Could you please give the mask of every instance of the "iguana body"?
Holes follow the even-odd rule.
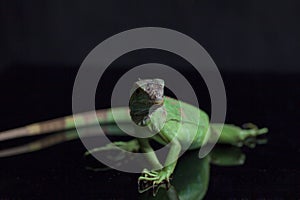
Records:
[[[193,142],[189,145],[189,149],[196,149],[200,147],[205,143],[204,139],[206,135],[210,133],[209,128],[209,118],[205,112],[191,105],[175,99],[169,97],[165,97],[163,106],[167,114],[166,122],[160,131],[166,135],[165,138],[169,139],[166,141],[161,141],[158,137],[154,137],[155,140],[163,144],[169,143],[173,138],[177,137],[179,142],[182,144],[186,144],[190,140]],[[153,119],[153,122],[159,121],[161,118],[157,117]],[[184,126],[183,129],[179,127]]]
[[[138,149],[143,152],[147,153],[147,156],[152,166],[148,166],[150,170],[144,170],[139,180],[140,191],[144,191],[150,188],[158,188],[160,185],[169,184],[169,179],[175,168],[176,162],[183,147],[190,141],[192,142],[188,149],[198,148],[206,143],[205,136],[214,132],[214,126],[220,126],[216,124],[209,125],[209,118],[205,112],[191,105],[163,95],[164,85],[163,80],[157,79],[138,80],[134,85],[128,108],[114,108],[114,118],[110,109],[97,111],[98,122],[92,118],[90,113],[77,114],[76,118],[77,126],[88,126],[96,123],[105,124],[114,123],[114,120],[124,123],[134,121],[137,125],[148,128],[152,132],[159,132],[151,138],[136,138],[138,142],[130,143],[118,143],[118,146],[125,149]],[[34,124],[0,133],[0,141],[26,136],[37,135],[49,132],[60,131],[74,128],[75,124],[72,116],[71,116]],[[219,143],[225,143],[238,146],[242,145],[247,138],[266,133],[268,129],[259,129],[255,128],[247,130],[243,130],[233,125],[225,125],[219,139]],[[154,152],[149,143],[149,140],[154,140],[162,144],[170,144],[170,149],[164,165],[159,162]],[[132,147],[132,145],[138,146],[138,148]],[[73,133],[72,139],[76,137]],[[127,113],[130,112],[130,117]]]

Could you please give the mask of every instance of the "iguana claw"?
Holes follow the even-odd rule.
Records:
[[[265,144],[267,141],[267,139],[263,138],[257,138],[257,136],[264,134],[268,132],[268,130],[267,128],[263,128],[259,129],[255,124],[251,123],[247,123],[243,125],[244,131],[244,133],[248,135],[245,139],[244,138],[243,144],[248,147],[253,148],[257,145],[255,144]]]
[[[139,192],[142,193],[150,189],[153,189],[153,196],[155,196],[160,188],[163,187],[167,189],[171,188],[170,187],[170,174],[162,169],[157,171],[153,170],[150,171],[146,169],[144,169],[141,175],[138,180]]]

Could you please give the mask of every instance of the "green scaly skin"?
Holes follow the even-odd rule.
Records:
[[[132,119],[138,126],[146,126],[150,131],[159,133],[152,137],[145,139],[137,138],[129,142],[115,142],[117,146],[127,150],[147,152],[147,158],[152,166],[143,171],[139,179],[139,191],[143,192],[151,188],[159,188],[162,184],[169,188],[170,178],[175,168],[177,160],[182,150],[186,148],[191,143],[188,149],[196,149],[204,145],[208,142],[205,138],[216,131],[219,124],[209,124],[209,119],[206,113],[198,108],[191,105],[163,95],[164,84],[163,80],[157,79],[147,79],[137,81],[134,85],[129,105],[130,111],[130,117],[128,108],[113,108],[118,121],[129,123]],[[0,141],[21,137],[44,134],[44,133],[61,131],[75,128],[74,118],[71,116],[34,124],[0,133]],[[253,138],[269,131],[265,128],[259,130],[255,125],[250,125],[250,129],[242,129],[233,125],[225,125],[220,135],[218,142],[238,146],[245,144],[251,146],[256,142]],[[112,115],[111,109],[97,111],[98,120],[93,120],[90,113],[77,114],[76,119],[77,126],[82,127],[98,123],[103,124],[114,124],[114,119]],[[170,144],[170,149],[166,159],[164,165],[160,163],[148,141],[153,139],[160,144]],[[43,146],[36,146],[36,144],[28,148],[22,148],[15,151],[11,149],[7,152],[0,151],[0,157],[8,156],[36,150],[43,148]],[[63,141],[67,141],[78,137],[75,133],[70,136],[56,138],[49,146]],[[91,151],[100,151],[115,148],[111,146],[106,146]]]

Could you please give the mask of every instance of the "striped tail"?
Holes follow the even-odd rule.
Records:
[[[76,128],[75,127],[75,123],[74,118],[76,118],[76,127],[83,127],[96,124],[98,123],[103,124],[107,124],[114,123],[114,121],[122,122],[127,123],[131,121],[129,114],[129,111],[127,107],[121,107],[117,108],[113,108],[113,113],[112,109],[108,109],[100,110],[96,111],[97,119],[96,121],[93,117],[93,112],[86,112],[59,118],[42,122],[32,124],[22,127],[5,131],[0,133],[0,142],[3,141],[23,137],[38,135],[46,134],[46,133],[62,131]]]

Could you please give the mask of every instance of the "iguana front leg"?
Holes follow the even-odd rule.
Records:
[[[153,149],[149,143],[149,139],[143,138],[139,138],[138,141],[140,146],[140,150],[145,153],[146,158],[149,163],[151,164],[152,168],[159,169],[163,167],[159,161]]]
[[[170,143],[170,149],[166,159],[164,167],[162,167],[157,158],[153,150],[147,140],[146,144],[141,144],[149,153],[150,154],[146,154],[148,159],[152,165],[153,166],[157,166],[161,169],[156,170],[152,170],[150,171],[146,169],[144,170],[138,180],[139,190],[139,192],[143,192],[152,188],[153,188],[153,194],[155,195],[159,188],[163,185],[167,188],[171,187],[170,186],[170,177],[172,174],[175,168],[179,154],[181,150],[181,146],[177,139],[173,139]]]

